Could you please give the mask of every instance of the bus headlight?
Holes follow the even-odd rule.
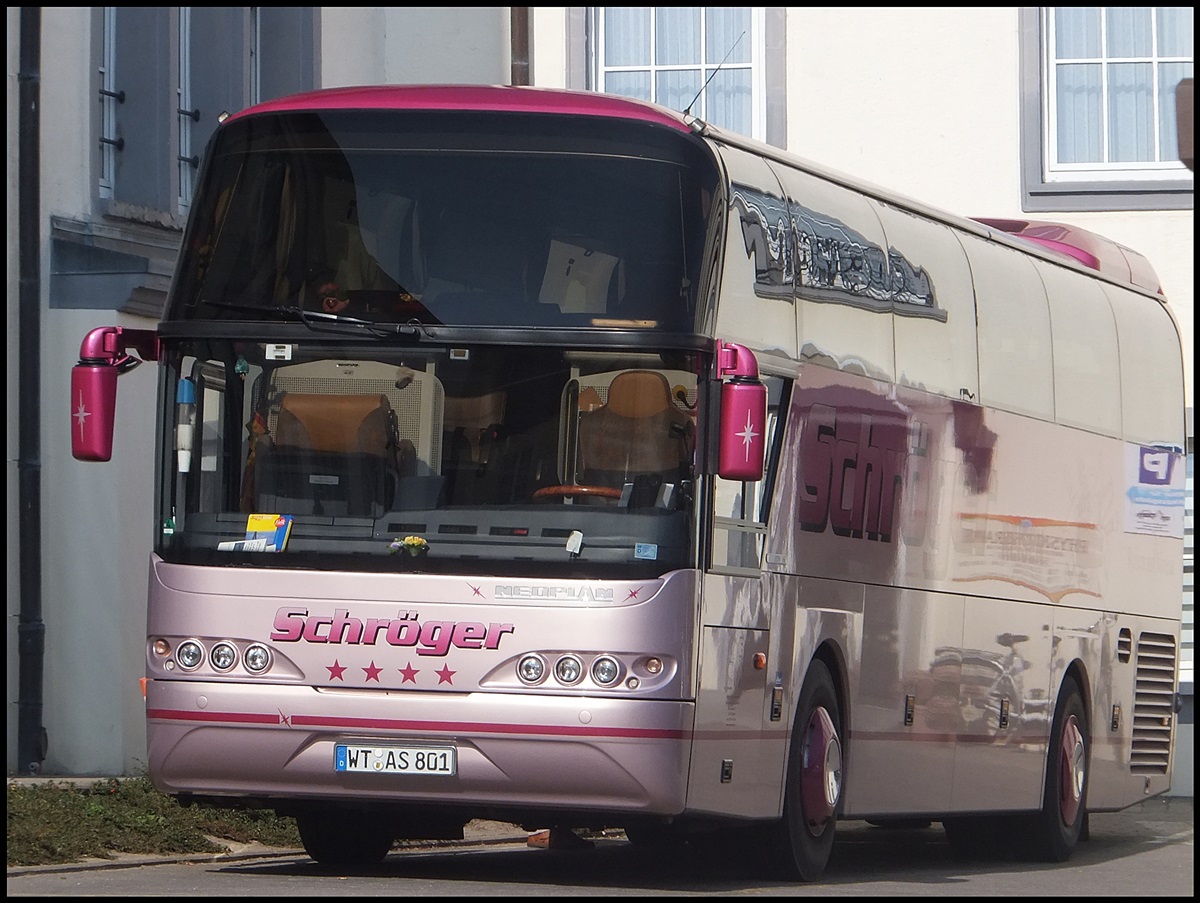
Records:
[[[601,686],[609,686],[613,684],[619,679],[621,671],[619,663],[613,658],[609,656],[600,656],[592,664],[591,673],[593,680]]]
[[[583,666],[581,660],[573,655],[564,655],[557,660],[554,671],[556,679],[561,683],[569,686],[577,683],[583,678]]]
[[[187,640],[179,645],[176,652],[176,658],[180,666],[186,670],[192,670],[198,667],[201,663],[203,659],[203,649],[197,641]]]
[[[264,646],[260,644],[254,644],[246,648],[244,655],[244,665],[247,671],[257,674],[261,673],[269,667],[271,660],[271,656],[269,650]]]
[[[545,677],[545,661],[538,655],[527,655],[519,660],[517,666],[517,672],[520,679],[527,684],[537,684]]]
[[[235,647],[231,644],[227,642],[220,642],[213,647],[210,654],[210,658],[213,668],[219,671],[228,671],[233,667],[237,660],[237,653]]]

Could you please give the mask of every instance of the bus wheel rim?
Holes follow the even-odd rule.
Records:
[[[1059,804],[1060,814],[1063,824],[1069,826],[1074,824],[1081,806],[1085,774],[1085,744],[1075,716],[1071,715],[1063,725],[1059,760],[1060,776]]]
[[[842,782],[842,765],[841,746],[832,720],[825,707],[817,707],[813,712],[805,729],[803,755],[801,771],[801,791],[803,814],[805,826],[811,835],[820,836],[834,813],[840,798]]]

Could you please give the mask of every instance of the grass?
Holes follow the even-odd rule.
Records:
[[[200,805],[185,807],[154,788],[147,777],[100,780],[91,786],[80,786],[68,781],[19,785],[11,780],[8,785],[7,858],[8,867],[79,862],[89,858],[112,859],[119,853],[148,854],[220,853],[229,849],[222,841],[294,848],[302,847],[293,818],[278,817],[270,810],[223,810]]]

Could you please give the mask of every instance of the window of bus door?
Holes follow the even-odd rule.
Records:
[[[711,556],[709,570],[718,573],[757,575],[765,563],[766,532],[771,498],[780,455],[780,449],[790,382],[779,377],[765,376],[761,379],[768,390],[765,444],[767,460],[762,479],[755,481],[733,481],[718,477],[714,478]]]
[[[163,539],[169,541],[186,531],[190,513],[211,515],[237,507],[231,486],[240,470],[237,452],[230,450],[231,430],[238,442],[241,438],[230,424],[243,418],[241,408],[231,412],[229,404],[239,405],[239,400],[230,398],[231,379],[240,390],[242,382],[221,360],[204,360],[184,355],[179,371],[179,381],[169,376],[166,388],[168,401],[164,441],[171,460],[165,471],[171,477],[162,514]]]

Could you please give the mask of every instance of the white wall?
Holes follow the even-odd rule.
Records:
[[[510,28],[509,7],[438,8],[426,7],[324,8],[321,19],[321,47],[322,87],[383,83],[433,83],[508,84],[511,80]]]
[[[139,770],[145,763],[145,713],[138,680],[144,674],[145,608],[148,558],[153,526],[153,466],[156,372],[150,364],[120,378],[113,462],[83,464],[70,457],[70,369],[77,359],[81,340],[91,328],[108,324],[153,328],[154,321],[101,311],[43,309],[41,315],[42,353],[41,417],[42,589],[46,642],[43,721],[50,741],[43,771],[52,774],[119,774]],[[41,78],[42,296],[49,295],[49,216],[85,217],[90,213],[92,184],[90,122],[95,76],[91,63],[89,10],[44,7]]]
[[[566,8],[536,7],[532,9],[532,18],[530,38],[531,68],[531,83],[539,87],[556,88],[565,88],[567,84]]]

